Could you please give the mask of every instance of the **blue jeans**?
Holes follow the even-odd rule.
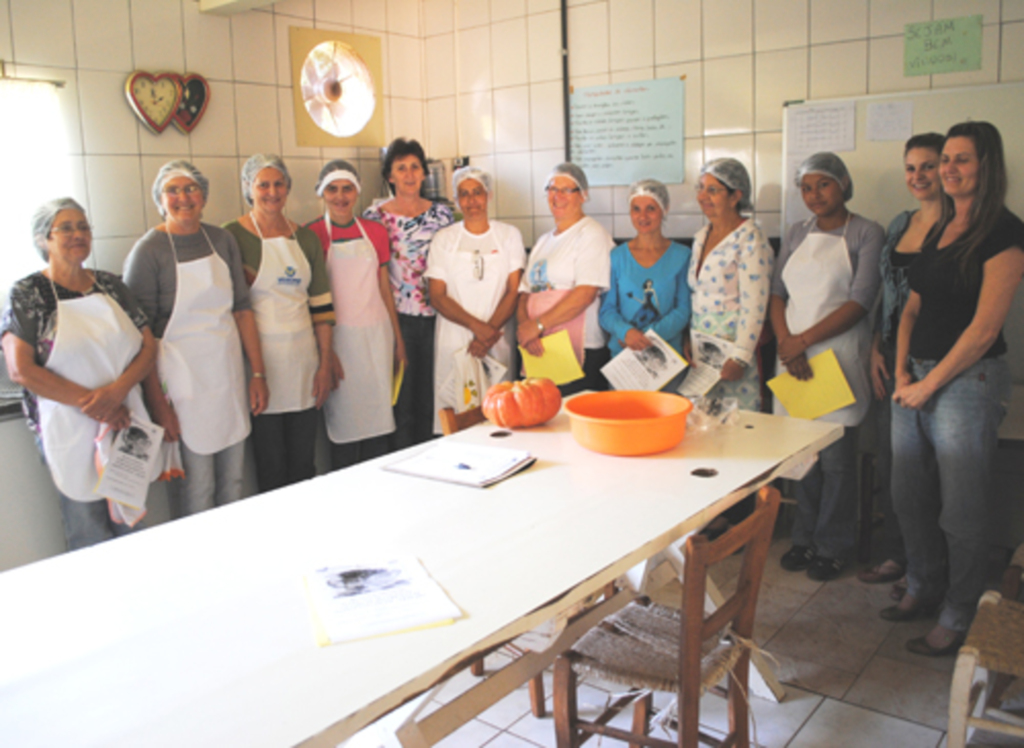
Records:
[[[845,427],[843,437],[820,452],[818,460],[804,478],[796,485],[797,511],[792,530],[792,544],[812,547],[819,556],[831,559],[845,560],[852,555],[856,540],[857,502],[857,474],[856,467],[857,431],[855,427]]]
[[[399,327],[404,341],[407,360],[402,386],[394,410],[396,428],[391,437],[393,449],[401,449],[433,439],[434,405],[434,356],[435,318],[431,316],[418,316],[399,314]]]
[[[895,507],[906,544],[908,593],[925,602],[944,600],[938,623],[954,631],[966,631],[972,621],[978,601],[985,588],[989,551],[993,466],[998,440],[998,427],[1005,414],[1011,391],[1009,365],[1002,359],[982,359],[938,391],[919,411],[894,405],[892,420],[893,465],[892,489]],[[914,360],[911,369],[916,380],[921,381],[938,362]]]
[[[214,454],[200,455],[190,450],[184,441],[180,439],[180,450],[185,477],[173,480],[167,485],[171,517],[177,519],[241,499],[243,491],[243,474],[245,450],[245,439]]]
[[[887,370],[891,376],[885,382],[885,397],[876,403],[877,447],[877,471],[879,483],[880,504],[884,514],[884,522],[882,536],[882,544],[884,551],[883,560],[892,560],[906,568],[906,553],[898,519],[894,510],[891,487],[892,465],[892,397],[895,381],[895,354],[891,351],[885,351],[884,355]]]
[[[85,502],[76,501],[67,497],[58,490],[64,533],[68,551],[73,551],[134,532],[144,527],[145,519],[140,520],[134,527],[114,522],[110,517],[107,500],[100,500]],[[41,437],[35,433],[35,442],[43,464],[47,464]]]

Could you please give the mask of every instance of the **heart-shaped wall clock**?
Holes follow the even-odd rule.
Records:
[[[173,118],[173,123],[178,129],[187,134],[193,130],[205,112],[211,97],[209,84],[203,76],[196,74],[189,74],[181,78],[182,96],[178,107]]]
[[[126,96],[133,110],[146,127],[158,135],[169,125],[177,111],[183,95],[181,76],[174,73],[163,73],[155,75],[142,71],[137,71],[128,78],[125,88]]]

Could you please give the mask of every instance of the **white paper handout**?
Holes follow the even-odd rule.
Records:
[[[685,369],[688,364],[667,342],[651,329],[643,333],[652,344],[640,352],[626,347],[600,370],[615,390],[635,390],[654,391],[659,390]]]
[[[682,384],[678,389],[679,393],[687,397],[702,397],[716,385],[720,378],[722,368],[727,360],[735,357],[736,346],[731,342],[718,337],[691,330],[691,368]]]
[[[531,466],[536,460],[529,452],[489,446],[469,444],[455,441],[442,441],[412,456],[385,466],[384,470],[476,487],[487,487]]]
[[[463,614],[437,583],[431,578],[417,558],[410,556],[376,561],[362,561],[319,568],[304,577],[312,609],[317,642],[320,646],[421,628],[450,624]]]
[[[113,501],[136,510],[143,509],[156,462],[160,456],[164,430],[162,427],[132,415],[131,425],[99,440],[97,450],[102,469],[96,493]]]
[[[453,408],[458,414],[481,405],[484,396],[489,388],[503,379],[507,371],[507,367],[491,357],[475,358],[466,347],[453,352],[454,363],[439,391],[439,402]]]

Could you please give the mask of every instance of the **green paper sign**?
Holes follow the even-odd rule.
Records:
[[[957,18],[905,25],[904,76],[910,76],[977,70],[981,69],[982,29],[982,14]]]

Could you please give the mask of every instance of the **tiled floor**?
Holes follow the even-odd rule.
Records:
[[[868,586],[857,581],[854,568],[832,583],[813,582],[802,573],[784,572],[777,561],[790,544],[783,538],[773,544],[760,595],[755,640],[777,659],[777,674],[786,687],[786,698],[780,703],[751,699],[758,745],[768,748],[918,748],[944,748],[950,680],[955,658],[928,659],[905,652],[904,640],[924,634],[934,621],[895,624],[881,620],[877,611],[890,604],[887,585]],[[552,718],[537,719],[530,715],[528,694],[525,685],[438,744],[444,748],[555,748]],[[701,704],[701,724],[713,734],[728,723],[725,700],[708,695]],[[580,688],[579,701],[580,712],[602,708],[615,686],[590,681]],[[466,671],[454,676],[434,699],[443,704],[478,681]],[[713,569],[713,578],[725,592],[734,583],[738,567],[731,558]],[[1024,746],[1024,742],[996,736],[976,735],[971,746]],[[503,666],[506,655],[499,652],[487,659],[488,672]],[[621,747],[621,741],[592,739],[587,745]],[[656,709],[672,700],[668,694],[656,694]],[[629,710],[618,718],[628,724]],[[550,705],[550,678],[547,693]]]

